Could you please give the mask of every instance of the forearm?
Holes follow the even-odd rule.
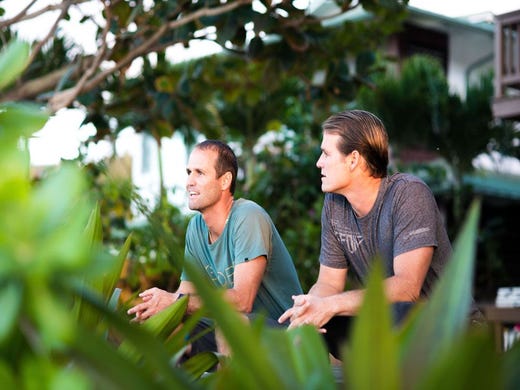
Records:
[[[245,291],[239,292],[235,288],[231,288],[226,290],[224,295],[225,299],[235,307],[237,311],[241,312],[246,314],[251,312],[256,294],[256,291],[252,292]]]
[[[198,295],[191,293],[190,294],[186,294],[188,295],[188,299],[187,314],[192,314],[197,311],[202,307],[202,303],[201,300]]]
[[[410,282],[409,280],[397,276],[393,276],[385,279],[384,284],[385,294],[388,301],[392,303],[397,302],[413,302],[418,300],[420,296],[421,286],[417,283]]]
[[[338,315],[354,315],[360,307],[363,296],[363,290],[354,290],[345,292],[334,285],[329,284],[323,281],[317,281],[311,288],[307,294],[322,298],[322,304],[326,306],[329,313],[333,313],[333,316]]]
[[[177,290],[176,294],[178,294],[176,298],[177,300],[184,296],[188,296],[187,314],[192,314],[197,311],[202,307],[202,303],[196,291],[194,286],[189,282],[185,281],[181,281],[178,289]]]
[[[365,293],[365,289],[355,289],[333,295],[325,296],[324,303],[329,306],[334,315],[354,315],[358,312],[362,305]],[[420,294],[416,286],[396,276],[385,279],[384,284],[385,294],[388,301],[392,303],[397,302],[412,302],[417,300]]]
[[[227,301],[240,312],[247,313],[251,312],[253,304],[253,300],[249,298],[242,296],[236,291],[233,289],[227,289],[224,293],[224,299]],[[184,295],[189,295],[187,313],[192,314],[203,307],[203,303],[199,296],[195,293],[180,293]]]
[[[363,299],[364,295],[364,290],[358,289],[343,292],[333,295],[328,296],[324,298],[323,302],[329,309],[329,311],[333,313],[333,316],[351,316],[356,314],[359,310],[362,304]]]
[[[336,295],[342,292],[342,290],[338,290],[337,288],[332,285],[323,282],[317,281],[310,289],[308,293],[309,295],[313,295],[319,297],[326,297],[334,295]]]

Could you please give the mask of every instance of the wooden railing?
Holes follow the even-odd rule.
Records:
[[[520,98],[520,10],[495,16],[495,105],[499,102],[503,101],[504,105],[502,111],[505,110],[500,116],[520,116],[520,106],[516,103],[516,99]],[[515,101],[513,105],[507,101],[511,96]],[[517,112],[514,112],[515,108]]]

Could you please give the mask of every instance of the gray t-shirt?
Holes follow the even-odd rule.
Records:
[[[265,210],[253,201],[243,199],[239,199],[234,202],[226,225],[220,237],[210,245],[208,241],[208,228],[201,214],[195,215],[190,221],[186,232],[185,260],[197,266],[205,271],[217,287],[231,288],[234,284],[234,272],[235,266],[261,256],[267,256],[267,267],[255,300],[253,306],[253,313],[263,313],[273,319],[278,319],[288,308],[292,307],[292,295],[299,295],[302,291],[292,259],[273,222]],[[184,271],[180,280],[188,280]]]
[[[382,179],[375,204],[368,214],[360,218],[356,216],[349,202],[343,195],[326,193],[322,214],[322,227],[320,263],[333,268],[347,268],[353,272],[355,277],[364,285],[372,262],[377,254],[382,258],[387,278],[393,275],[393,260],[396,256],[421,247],[434,246],[434,252],[431,264],[420,294],[425,297],[429,296],[435,283],[451,255],[451,245],[433,194],[427,185],[417,177],[407,174],[398,173]]]

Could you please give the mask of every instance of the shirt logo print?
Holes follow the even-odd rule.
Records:
[[[234,267],[235,266],[231,265],[224,270],[224,272],[219,271],[215,271],[211,266],[207,265],[205,267],[206,272],[213,283],[218,286],[228,288],[233,288],[233,279]]]
[[[338,233],[338,238],[341,243],[345,246],[347,250],[350,254],[354,254],[356,252],[363,241],[363,237],[361,235],[348,232],[349,233]]]

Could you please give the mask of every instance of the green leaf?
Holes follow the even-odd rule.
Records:
[[[422,378],[417,388],[426,390],[447,389],[504,389],[502,370],[502,360],[496,355],[494,341],[489,332],[486,331],[480,332],[469,333],[453,342],[448,350],[443,351],[439,358],[431,364],[426,373]],[[517,369],[520,362],[516,361]]]
[[[141,326],[150,334],[155,336],[159,340],[164,342],[173,331],[181,324],[187,308],[188,297],[184,297],[164,309],[148,319]],[[119,350],[130,360],[136,362],[143,358],[143,352],[139,350],[131,340],[124,340],[119,347]]]
[[[79,326],[77,329],[77,337],[71,345],[74,353],[76,362],[82,367],[94,372],[99,381],[109,388],[139,389],[152,388],[154,381],[153,376],[140,366],[130,362],[122,355],[118,353],[108,344],[104,341],[99,339],[95,335]]]
[[[182,368],[195,379],[199,378],[213,366],[218,363],[218,358],[214,353],[210,352],[202,352],[192,357],[182,364]]]
[[[44,281],[33,279],[29,281],[27,288],[27,300],[29,303],[29,308],[31,318],[37,326],[39,340],[43,348],[50,350],[54,348],[59,348],[66,344],[73,338],[75,330],[75,326],[73,318],[69,314],[69,308],[60,300],[56,298]]]
[[[27,66],[29,62],[30,44],[19,40],[13,40],[0,53],[0,90],[4,88],[15,81],[18,76],[20,76]]]
[[[4,361],[0,361],[0,384],[1,382],[3,388],[8,389],[13,389],[17,388],[13,374],[13,373],[10,369],[5,363]]]
[[[443,352],[450,349],[457,338],[463,334],[468,325],[468,317],[472,296],[473,268],[475,253],[475,245],[480,207],[480,202],[476,200],[471,205],[465,224],[455,243],[453,254],[438,282],[430,298],[418,313],[413,328],[408,330],[402,344],[403,370],[406,376],[406,382],[413,386],[420,378],[428,367],[439,358]]]
[[[173,77],[167,76],[161,76],[156,78],[154,84],[157,91],[172,94],[175,90],[176,84],[176,80],[173,79]]]
[[[121,294],[122,289],[120,288],[115,288],[113,292],[108,301],[108,307],[113,310],[117,310],[118,304],[119,299]]]
[[[292,361],[292,367],[287,367],[287,371],[280,371],[281,376],[290,377],[289,372],[294,372],[297,376],[297,382],[304,389],[335,389],[336,387],[328,353],[322,336],[313,326],[303,326],[291,330],[287,332],[281,332],[278,330],[270,331],[266,329],[267,335],[276,334],[281,335],[290,342],[290,355],[288,356]],[[273,349],[270,351],[276,351],[277,347],[272,345]],[[273,358],[278,352],[270,354]],[[294,386],[295,383],[289,383],[288,386]]]
[[[16,147],[12,142],[17,142],[20,136],[29,136],[43,127],[49,118],[49,113],[41,109],[41,107],[30,103],[2,103],[0,106],[0,142],[9,142],[10,147]]]
[[[520,364],[520,342],[518,339],[512,347],[503,353],[503,366],[504,390],[514,390],[520,388],[520,371],[518,368]]]
[[[97,202],[95,206],[91,212],[85,229],[85,239],[93,246],[98,243],[102,243],[103,235],[102,228],[100,206]]]
[[[110,297],[116,286],[121,276],[122,270],[130,248],[132,240],[132,234],[130,234],[125,241],[116,258],[114,258],[113,263],[109,269],[109,271],[103,275],[103,288],[102,292],[103,296],[107,298]]]
[[[21,308],[22,298],[22,294],[23,292],[16,280],[9,281],[4,279],[0,291],[0,305],[2,312],[0,316],[0,346],[4,343],[9,336],[13,329],[19,314]]]
[[[144,326],[150,333],[162,340],[165,340],[182,322],[183,317],[185,316],[188,303],[188,296],[185,296],[177,300],[174,303],[145,321]]]
[[[369,277],[363,303],[358,315],[355,319],[351,339],[351,349],[343,348],[345,380],[349,384],[348,388],[359,389],[401,389],[401,384],[397,344],[397,339],[392,330],[392,324],[390,308],[384,292],[382,263],[379,259],[375,261]]]
[[[81,296],[83,300],[97,310],[123,339],[125,344],[135,349],[141,357],[141,364],[135,364],[135,359],[124,352],[120,346],[116,351],[108,346],[105,341],[99,341],[99,337],[88,331],[79,329],[79,333],[76,343],[75,348],[82,359],[88,360],[88,364],[100,375],[113,377],[113,384],[118,388],[133,388],[137,389],[148,388],[189,388],[196,389],[201,387],[189,379],[186,374],[179,369],[170,365],[170,357],[161,340],[142,327],[129,322],[127,318],[122,318],[120,314],[109,309],[104,302],[91,292],[76,283],[71,283],[72,293]],[[143,381],[138,377],[142,375],[147,385],[143,386]],[[123,379],[126,372],[129,381]],[[125,384],[129,387],[122,386],[121,383]],[[148,376],[147,372],[153,376]]]
[[[66,165],[38,185],[32,194],[29,205],[23,212],[24,217],[31,221],[30,225],[24,225],[17,233],[26,238],[27,244],[34,248],[33,257],[31,261],[32,267],[30,272],[36,274],[49,275],[58,270],[71,272],[79,270],[91,263],[92,259],[88,244],[84,238],[83,233],[90,209],[88,198],[84,196],[85,180],[78,168],[71,165]],[[26,262],[29,259],[22,259]]]

